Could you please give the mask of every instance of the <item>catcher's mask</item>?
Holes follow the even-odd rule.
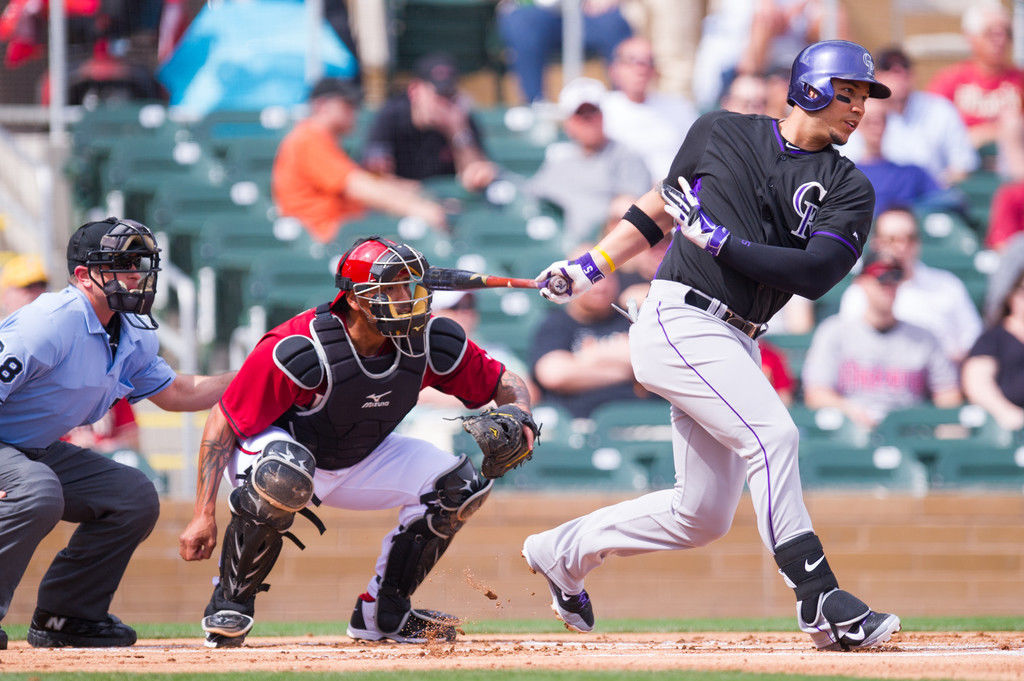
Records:
[[[158,326],[151,313],[157,284],[157,274],[160,270],[160,250],[151,231],[144,225],[134,220],[109,217],[102,221],[86,223],[73,234],[69,243],[67,256],[69,273],[73,275],[78,265],[88,267],[90,279],[102,289],[112,311],[126,313],[123,318],[133,327],[151,330]]]
[[[422,278],[429,265],[422,254],[410,246],[376,236],[360,240],[340,259],[335,279],[342,296],[348,291],[353,292],[361,308],[371,317],[380,333],[389,338],[401,353],[416,357],[423,352],[414,352],[409,338],[423,334],[430,316],[431,292],[422,284]]]

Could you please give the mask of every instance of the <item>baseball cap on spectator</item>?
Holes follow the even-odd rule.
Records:
[[[475,298],[471,291],[434,291],[432,298],[432,308],[436,310],[456,309],[460,310],[471,309],[475,309]]]
[[[353,105],[358,105],[362,100],[362,91],[359,85],[351,80],[347,80],[331,77],[326,77],[319,80],[313,87],[310,93],[309,101],[325,97],[339,97]]]
[[[587,105],[600,109],[601,102],[607,91],[603,83],[596,79],[581,77],[573,80],[564,87],[559,95],[558,106],[559,113],[564,119],[577,113],[582,106]]]
[[[911,66],[911,61],[908,55],[901,49],[897,47],[889,47],[878,53],[875,63],[877,71],[889,71],[895,68],[900,68],[904,70],[909,70]]]
[[[26,288],[36,285],[46,286],[48,282],[48,276],[43,261],[39,256],[31,254],[26,254],[13,257],[4,265],[0,277],[0,288],[4,289],[15,288]]]
[[[450,99],[456,97],[458,84],[458,70],[454,60],[449,55],[439,53],[424,56],[418,60],[414,66],[414,77],[433,85],[439,95]]]
[[[884,284],[892,284],[901,282],[904,277],[904,270],[898,262],[873,250],[864,253],[862,261],[861,274],[875,279]]]

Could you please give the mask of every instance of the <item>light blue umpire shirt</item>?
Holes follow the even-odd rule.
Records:
[[[95,422],[105,415],[116,400],[123,397],[134,403],[158,393],[173,382],[177,374],[158,354],[159,343],[154,331],[137,329],[122,320],[116,356],[112,357],[107,333],[84,293],[70,285],[62,291],[44,294],[0,323],[0,442],[31,448],[45,448],[75,427]]]

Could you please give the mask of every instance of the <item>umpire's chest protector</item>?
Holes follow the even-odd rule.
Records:
[[[318,308],[311,326],[312,344],[327,374],[327,387],[322,399],[307,411],[293,408],[284,414],[275,424],[285,428],[314,453],[318,468],[332,470],[352,466],[368,456],[401,421],[416,404],[427,364],[427,354],[423,352],[425,338],[413,338],[413,349],[419,356],[410,357],[401,353],[378,357],[364,358],[358,357],[349,341],[344,326],[326,307]]]

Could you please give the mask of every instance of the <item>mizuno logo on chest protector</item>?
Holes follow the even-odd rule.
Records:
[[[364,403],[361,408],[386,407],[390,405],[390,401],[381,401],[385,396],[389,395],[392,391],[388,391],[380,394],[368,394]]]
[[[802,218],[798,227],[790,232],[803,239],[808,238],[812,227],[827,191],[822,184],[816,181],[812,181],[801,184],[793,194],[793,207],[796,213]]]

